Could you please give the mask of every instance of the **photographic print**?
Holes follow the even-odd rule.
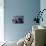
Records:
[[[17,24],[23,24],[24,22],[24,16],[13,16],[12,23]]]

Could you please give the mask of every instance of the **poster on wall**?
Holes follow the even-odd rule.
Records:
[[[13,16],[12,21],[12,23],[17,24],[23,24],[24,22],[24,16]]]

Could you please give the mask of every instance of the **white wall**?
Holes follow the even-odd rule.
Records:
[[[4,41],[4,0],[0,0],[0,40],[1,42]]]
[[[46,9],[46,0],[40,0],[40,7],[41,11],[44,9]],[[43,16],[43,23],[41,20],[40,25],[46,26],[46,11],[44,11],[43,14],[42,18]]]

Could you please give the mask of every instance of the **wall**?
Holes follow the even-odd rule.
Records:
[[[4,0],[0,0],[0,42],[4,41]]]
[[[4,9],[5,7],[4,11],[5,10],[4,14],[5,12],[4,17],[5,19],[4,20],[5,32],[4,31],[5,35],[5,40],[10,41],[17,41],[21,38],[23,37],[31,30],[32,26],[32,22],[34,18],[35,16],[36,18],[36,16],[35,12],[39,11],[40,7],[40,0],[5,0],[5,5]],[[19,15],[17,16],[22,15],[24,16],[24,24],[13,24],[12,21],[12,17],[15,16],[16,16]]]
[[[42,18],[43,16],[43,23],[41,20],[40,25],[46,26],[46,10],[43,12]],[[46,0],[41,0],[40,3],[41,1],[40,6],[41,11],[44,9],[46,9],[46,4]]]

